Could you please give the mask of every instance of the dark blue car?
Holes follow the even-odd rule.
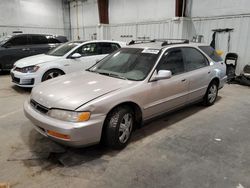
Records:
[[[68,41],[66,37],[62,36],[47,35],[39,34],[20,34],[16,35],[10,36],[0,39],[0,71],[3,71],[12,69],[14,63],[18,60],[22,58],[38,54],[46,53],[46,52],[60,44]]]

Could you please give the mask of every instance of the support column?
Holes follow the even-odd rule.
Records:
[[[109,4],[109,0],[98,0],[98,4],[99,18],[99,23],[102,24],[109,24],[109,10],[108,12]]]

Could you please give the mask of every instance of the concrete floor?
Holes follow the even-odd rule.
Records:
[[[24,116],[22,109],[23,102],[31,91],[14,87],[10,80],[10,75],[0,75],[0,134],[0,182],[9,182],[12,187],[61,187],[103,187],[140,187],[199,188],[203,187],[224,188],[246,188],[250,186],[250,88],[237,85],[227,85],[219,93],[218,101],[213,106],[206,108],[199,105],[193,105],[182,110],[155,120],[134,133],[131,143],[123,151],[112,151],[99,146],[95,146],[83,149],[72,149],[61,146],[41,136],[33,129],[31,124]]]

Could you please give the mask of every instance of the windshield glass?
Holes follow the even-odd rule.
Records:
[[[147,49],[127,48],[123,48],[106,57],[93,67],[88,70],[92,72],[93,72],[123,79],[133,80],[137,81],[145,79],[153,67],[156,62],[159,52],[159,50],[151,49]]]
[[[58,56],[64,56],[66,54],[72,49],[79,45],[79,43],[71,42],[67,43],[66,43],[55,48],[54,48],[47,53],[47,55]]]
[[[6,43],[11,37],[12,36],[6,36],[1,38],[0,39],[0,45],[2,45]]]

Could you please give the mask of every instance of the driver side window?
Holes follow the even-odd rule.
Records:
[[[157,67],[157,71],[162,70],[170,70],[172,73],[172,75],[176,75],[185,72],[184,63],[181,49],[177,48],[176,49],[172,49],[166,52],[165,53],[161,59]]]
[[[78,53],[82,55],[82,56],[86,56],[99,55],[97,45],[96,43],[90,43],[92,44],[87,44],[82,46],[75,51],[74,53]]]
[[[27,37],[26,35],[22,35],[20,36],[16,36],[9,40],[8,43],[10,46],[18,46],[27,45],[28,44]]]

